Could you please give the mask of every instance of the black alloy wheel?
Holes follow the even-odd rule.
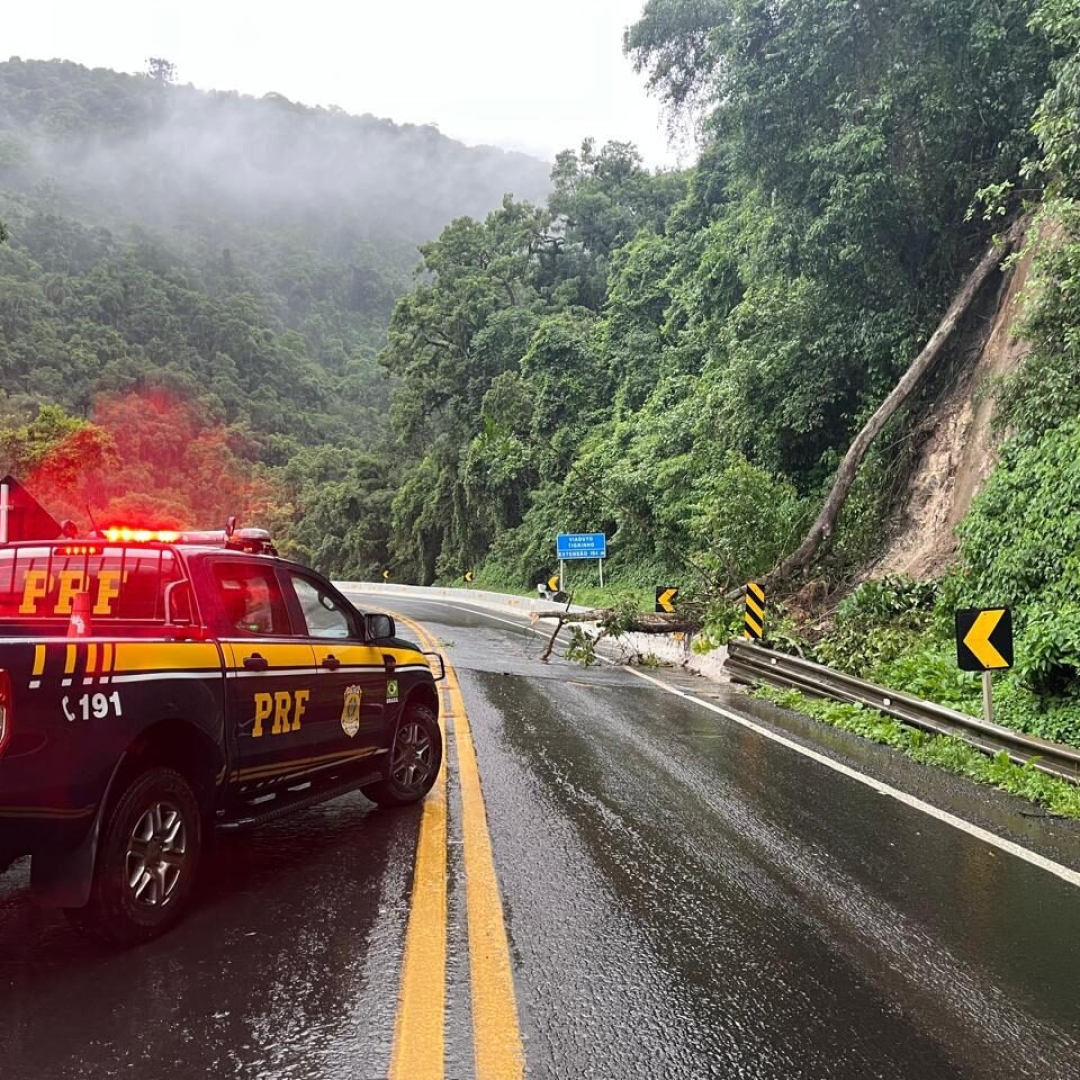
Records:
[[[67,913],[75,925],[113,943],[131,945],[157,936],[180,919],[192,893],[202,845],[202,821],[197,799],[188,781],[175,770],[157,767],[137,776],[113,807],[103,827],[89,905]]]
[[[409,705],[399,720],[390,752],[386,778],[363,789],[365,795],[381,806],[395,806],[411,804],[423,799],[436,781],[442,764],[443,750],[442,734],[435,714],[424,705]]]

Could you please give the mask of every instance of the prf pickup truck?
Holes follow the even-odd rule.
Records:
[[[110,532],[100,539],[0,545],[0,873],[20,856],[31,855],[31,886],[43,903],[64,909],[74,924],[118,943],[131,944],[157,935],[177,920],[190,899],[202,849],[213,827],[233,828],[264,821],[357,789],[381,806],[414,803],[425,796],[438,775],[443,754],[433,667],[417,645],[399,638],[390,615],[361,613],[324,578],[303,566],[259,551],[273,550],[260,529],[190,537]]]

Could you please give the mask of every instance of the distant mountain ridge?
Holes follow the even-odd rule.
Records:
[[[0,184],[38,184],[45,175],[58,181],[64,192],[99,205],[124,193],[115,211],[156,228],[200,225],[200,208],[213,199],[215,211],[258,219],[283,216],[293,222],[322,225],[329,212],[340,216],[346,228],[372,238],[403,239],[415,244],[435,237],[451,219],[464,215],[482,217],[508,194],[538,202],[548,193],[550,165],[528,156],[491,147],[468,147],[429,126],[400,125],[370,115],[356,116],[337,109],[306,107],[275,93],[256,98],[231,92],[208,91],[64,61],[11,60],[0,64]]]

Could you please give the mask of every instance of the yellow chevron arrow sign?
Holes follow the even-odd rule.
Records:
[[[964,671],[990,671],[1010,668],[1013,663],[1013,641],[1011,611],[1007,608],[958,610],[955,614],[958,666]]]
[[[676,609],[674,602],[680,590],[678,587],[656,587],[655,604],[655,611],[658,613],[674,613]]]

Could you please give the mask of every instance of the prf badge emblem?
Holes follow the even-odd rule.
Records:
[[[387,681],[387,704],[397,703],[399,694],[398,682],[395,678]]]
[[[341,719],[341,724],[344,731],[350,738],[355,737],[359,730],[360,726],[361,687],[357,685],[346,687],[344,694],[344,701]]]

